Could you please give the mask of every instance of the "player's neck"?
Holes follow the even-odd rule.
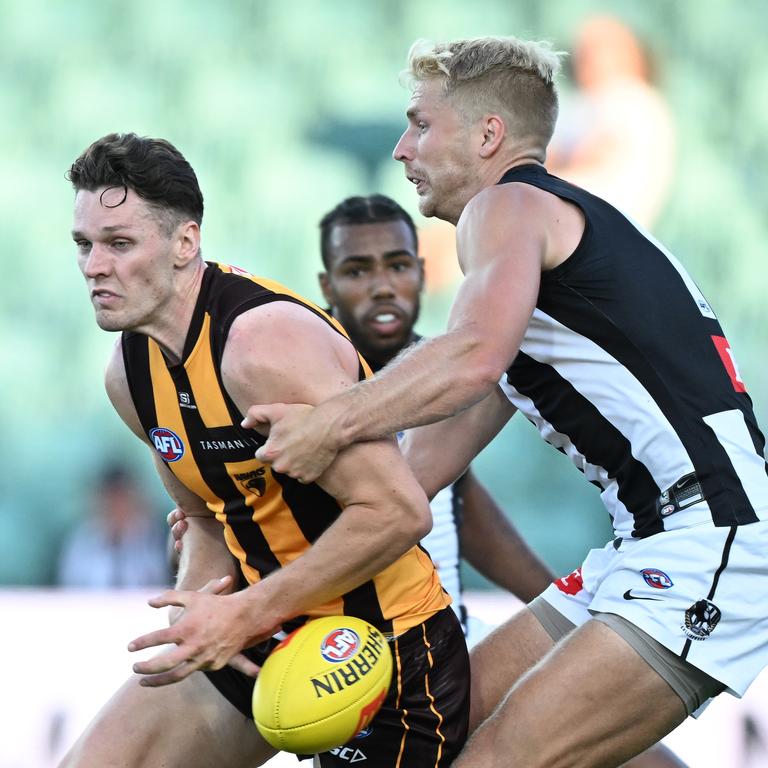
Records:
[[[158,310],[157,315],[146,328],[137,330],[151,338],[158,344],[169,362],[174,365],[181,362],[188,333],[201,288],[203,275],[207,266],[201,258],[198,263],[191,265],[188,273],[181,275],[172,297]]]

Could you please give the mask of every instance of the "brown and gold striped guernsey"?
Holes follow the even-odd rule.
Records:
[[[208,262],[185,344],[181,363],[170,366],[157,344],[146,336],[131,332],[123,333],[123,351],[129,386],[142,426],[171,471],[189,489],[203,499],[222,524],[228,548],[239,561],[244,578],[252,584],[301,555],[340,515],[339,504],[316,484],[302,484],[256,460],[253,453],[265,440],[257,432],[240,427],[243,417],[222,385],[220,367],[226,337],[235,318],[243,312],[270,301],[289,301],[308,308],[346,337],[340,325],[322,310],[278,283],[255,277],[237,268]],[[316,606],[306,613],[312,617],[344,613],[361,617],[388,633],[401,634],[447,605],[449,599],[440,584],[431,560],[420,547],[414,547],[374,578],[330,603]],[[366,363],[360,358],[360,379],[371,374]],[[299,616],[287,629],[306,619]],[[277,343],[275,339],[264,339],[264,344]]]

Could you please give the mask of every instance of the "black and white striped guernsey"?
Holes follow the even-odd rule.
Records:
[[[524,165],[508,171],[499,183],[524,183],[543,189],[578,206],[585,216],[585,230],[579,245],[566,261],[542,275],[537,303],[517,356],[500,383],[510,401],[536,426],[544,439],[567,455],[599,489],[618,537],[646,537],[662,531],[705,522],[719,526],[740,525],[768,518],[768,477],[764,451],[765,444],[728,343],[713,310],[679,262],[664,247],[610,204],[548,173],[539,165]]]

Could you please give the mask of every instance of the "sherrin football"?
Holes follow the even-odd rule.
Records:
[[[293,632],[276,647],[264,663],[256,680],[253,696],[253,716],[258,730],[268,743],[278,749],[301,754],[312,754],[326,751],[347,742],[368,725],[383,703],[391,681],[393,661],[390,649],[382,633],[366,621],[351,616],[331,616],[312,620]]]

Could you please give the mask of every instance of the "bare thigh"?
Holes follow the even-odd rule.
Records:
[[[202,673],[196,672],[179,683],[157,688],[147,688],[138,685],[138,676],[131,677],[103,707],[61,763],[59,768],[137,768],[151,766],[166,768],[211,768],[254,768],[276,753],[262,738],[253,723],[228,702],[213,686]]]
[[[493,768],[514,765],[518,768],[608,768],[619,765],[661,739],[685,718],[686,712],[681,700],[661,677],[617,634],[600,622],[589,621],[573,632],[515,684],[501,705],[477,730],[456,762],[454,768]]]
[[[528,608],[524,608],[506,622],[498,627],[470,651],[471,679],[470,733],[489,716],[506,695],[513,684],[550,651],[554,644],[553,640]]]

